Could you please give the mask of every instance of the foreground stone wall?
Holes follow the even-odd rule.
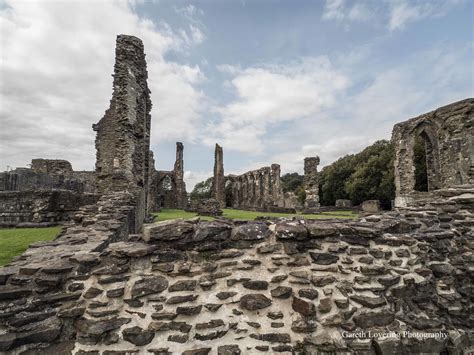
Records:
[[[413,162],[415,138],[420,137],[425,141],[427,158],[428,190],[433,190],[452,187],[459,185],[474,185],[474,99],[467,99],[437,109],[433,111],[397,124],[393,127],[392,139],[395,149],[395,167],[396,205],[404,205],[402,200],[415,195],[415,170]]]
[[[0,270],[0,350],[10,352],[30,349],[26,354],[44,353],[107,354],[139,353],[170,354],[230,354],[283,353],[306,354],[332,352],[392,354],[440,353],[469,353],[473,348],[472,288],[467,280],[472,275],[474,195],[465,194],[438,200],[436,205],[369,216],[356,221],[330,220],[266,220],[251,222],[176,220],[147,225],[142,236],[130,235],[134,218],[133,194],[104,195],[97,205],[84,208],[75,218],[76,224],[70,227],[56,241],[35,245],[10,265]],[[369,332],[411,331],[440,337],[426,339],[413,337],[376,339],[362,339],[349,335]]]

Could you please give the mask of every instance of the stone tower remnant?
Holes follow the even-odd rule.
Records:
[[[319,186],[317,166],[318,166],[320,162],[320,158],[317,156],[313,157],[308,157],[304,159],[304,179],[303,183],[306,196],[304,204],[304,213],[311,213],[318,212],[320,207],[319,198]]]
[[[215,148],[214,165],[214,171],[212,187],[211,192],[212,190],[212,197],[218,201],[221,208],[224,208],[226,204],[225,195],[225,181],[223,159],[223,151],[222,147],[216,144]]]
[[[187,204],[187,195],[186,188],[184,180],[184,162],[183,155],[184,147],[181,142],[176,142],[176,159],[173,172],[174,177],[173,182],[174,184],[173,189],[175,193],[175,207],[181,209],[185,208]]]
[[[143,220],[146,214],[149,167],[149,156],[151,118],[150,111],[152,106],[147,80],[148,75],[143,44],[139,38],[127,35],[117,36],[115,53],[116,57],[114,69],[113,92],[112,98],[103,118],[93,127],[96,132],[96,182],[97,190],[101,195],[108,192],[127,191],[135,194],[139,214],[138,218]]]

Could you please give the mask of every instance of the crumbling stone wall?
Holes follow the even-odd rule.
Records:
[[[433,111],[397,124],[393,127],[392,142],[395,148],[395,166],[396,206],[403,206],[418,194],[415,190],[414,146],[416,137],[421,137],[425,142],[427,162],[428,186],[429,191],[445,188],[474,184],[474,99],[467,99],[437,109]]]
[[[226,182],[224,174],[223,155],[223,151],[222,147],[216,144],[215,149],[214,164],[214,168],[213,181],[211,190],[212,196],[215,199],[219,202],[221,208],[224,208],[226,204],[225,187],[225,182]]]
[[[97,160],[96,159],[97,185],[99,192],[112,191],[121,191],[146,186],[145,181],[147,175],[144,163],[149,160],[149,134],[151,102],[149,96],[145,56],[141,40],[132,36],[118,35],[116,45],[116,59],[114,71],[113,93],[109,108],[98,124],[94,125],[94,129],[97,133],[96,138]]]
[[[321,161],[317,155],[316,157],[309,157],[304,159],[304,182],[303,180],[304,190],[306,195],[304,205],[304,209],[305,213],[311,213],[318,212],[320,207],[319,200],[319,184],[317,167]]]
[[[188,220],[166,221],[147,225],[142,235],[130,235],[134,218],[134,195],[125,192],[103,195],[98,205],[85,207],[74,217],[75,222],[56,240],[35,245],[5,268],[0,269],[0,351],[67,354],[92,352],[105,355],[111,352],[170,354],[251,354],[263,352],[303,354],[330,353],[405,354],[452,354],[469,353],[473,348],[472,290],[469,284],[469,264],[473,251],[473,198],[463,195],[447,197],[423,208],[368,216],[355,221],[325,220],[208,221]],[[433,336],[429,338],[404,337],[364,338],[360,333],[416,332]]]
[[[136,37],[125,35],[118,35],[116,43],[116,58],[114,70],[113,93],[109,108],[102,119],[93,127],[96,132],[96,157],[97,191],[102,194],[111,191],[132,191],[139,195],[141,216],[145,218],[146,213],[148,192],[150,129],[151,119],[150,112],[151,108],[150,91],[147,84],[147,69],[144,50],[142,41]]]
[[[238,209],[245,209],[267,211],[276,211],[285,208],[285,200],[280,179],[280,166],[277,164],[272,164],[271,167],[264,167],[257,170],[251,171],[238,176],[230,175],[226,178],[232,184],[231,188],[232,194],[232,207]]]
[[[184,148],[182,142],[176,142],[176,158],[173,171],[153,170],[152,174],[151,172],[152,179],[150,183],[151,189],[149,195],[152,200],[153,211],[157,211],[161,208],[172,208],[183,209],[187,207],[188,201],[186,187],[184,180],[184,165],[183,152]]]
[[[0,191],[0,227],[20,226],[37,226],[70,220],[71,215],[82,206],[97,202],[97,195],[88,193],[79,193],[68,190],[50,189],[52,190],[14,191]]]
[[[32,159],[31,168],[17,168],[10,171],[0,172],[0,191],[25,191],[38,190],[63,189],[75,191],[80,193],[82,192],[93,193],[95,190],[95,173],[92,171],[73,171],[70,162],[63,160],[37,159]]]
[[[38,158],[40,159],[32,159],[31,165],[31,169],[36,172],[48,174],[59,175],[66,175],[71,174],[73,171],[70,161],[62,160],[44,159]]]
[[[186,188],[184,180],[184,163],[183,154],[184,148],[182,142],[176,142],[176,159],[173,171],[173,188],[175,196],[175,208],[182,209],[186,207],[187,203],[187,195]]]

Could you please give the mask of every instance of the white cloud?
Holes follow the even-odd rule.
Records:
[[[383,2],[376,0],[326,0],[322,17],[325,20],[332,20],[342,22],[365,22],[380,25],[387,23],[386,27],[391,31],[402,30],[407,24],[415,22],[425,18],[434,18],[446,15],[451,8],[463,2],[465,0],[446,0],[442,1],[438,0],[391,0]]]
[[[363,1],[355,2],[353,5],[349,4],[347,0],[326,0],[326,1],[322,18],[326,20],[335,20],[340,21],[345,19],[354,21],[365,22],[369,20],[373,17],[374,13],[371,8],[375,7],[373,2],[369,8],[369,1],[361,2]]]
[[[315,114],[321,110],[335,104],[337,94],[348,86],[347,79],[332,68],[331,64],[326,57],[306,58],[297,63],[286,65],[270,65],[240,69],[230,66],[221,66],[220,70],[235,74],[230,83],[236,94],[235,100],[221,107],[217,107],[215,111],[220,117],[219,121],[208,126],[208,137],[203,140],[206,144],[211,145],[218,141],[229,149],[245,152],[261,153],[264,147],[260,139],[271,126],[279,123],[297,120]]]
[[[75,169],[93,169],[95,160],[94,134],[90,126],[101,118],[108,107],[112,92],[112,80],[115,40],[117,34],[125,33],[138,36],[143,40],[147,57],[152,103],[152,140],[177,138],[187,134],[191,138],[195,135],[198,118],[203,109],[204,94],[196,88],[205,77],[199,67],[178,64],[164,60],[165,53],[172,51],[184,51],[203,40],[191,32],[188,36],[192,40],[186,41],[178,30],[174,30],[165,24],[156,24],[149,20],[139,18],[133,9],[137,2],[129,3],[125,1],[101,1],[92,3],[85,1],[52,1],[32,2],[11,0],[7,2],[0,12],[1,58],[0,116],[2,129],[0,135],[1,166],[23,166],[33,157],[63,158],[71,161]]]
[[[188,192],[192,191],[197,183],[207,180],[208,178],[213,176],[213,172],[211,171],[185,171],[184,175],[184,179],[186,183],[186,188]]]

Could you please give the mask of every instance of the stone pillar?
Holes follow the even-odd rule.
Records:
[[[183,152],[184,148],[182,142],[176,142],[176,159],[173,172],[174,176],[174,182],[175,202],[176,208],[182,209],[186,207],[187,203],[187,195],[186,188],[184,180],[184,167]]]
[[[212,189],[212,197],[218,201],[221,208],[225,208],[225,182],[223,160],[223,151],[222,147],[216,144],[215,148],[214,167],[214,171]]]
[[[272,201],[274,206],[284,207],[283,206],[284,202],[283,195],[283,190],[281,184],[280,176],[281,172],[280,165],[278,164],[272,164],[271,167],[271,173],[272,195]]]
[[[321,161],[317,155],[316,157],[309,157],[304,159],[304,188],[306,195],[304,206],[304,213],[311,213],[318,212],[320,206],[319,201],[319,197],[318,174],[317,167]]]
[[[113,92],[109,107],[106,111],[104,117],[92,127],[96,132],[96,185],[98,193],[127,191],[135,193],[137,204],[137,228],[140,229],[146,214],[147,198],[150,133],[151,118],[150,114],[151,106],[150,93],[147,83],[147,69],[143,44],[141,40],[133,36],[119,35],[116,42],[116,53],[113,79]]]

